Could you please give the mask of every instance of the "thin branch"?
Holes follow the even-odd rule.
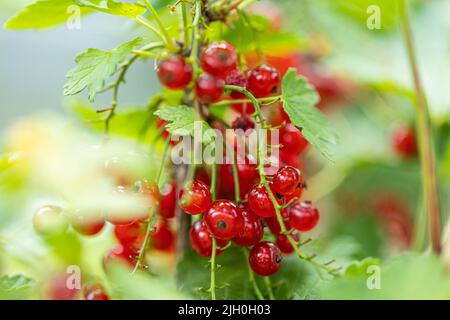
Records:
[[[428,224],[431,246],[434,252],[439,253],[441,250],[441,218],[439,197],[436,174],[435,155],[431,124],[431,120],[427,98],[423,88],[418,67],[413,36],[407,4],[405,0],[400,0],[400,13],[410,66],[416,93],[416,109],[417,127],[419,142],[419,146],[421,165],[423,191],[428,219]]]
[[[150,242],[150,238],[152,234],[153,234],[155,230],[154,223],[156,216],[156,210],[159,206],[159,201],[157,201],[153,206],[149,215],[149,219],[145,236],[144,241],[140,249],[138,258],[135,266],[133,272],[134,273],[141,267],[145,266],[144,262],[145,258],[146,249]],[[160,166],[155,180],[159,188],[161,188],[161,180],[162,174],[169,148],[171,139],[170,135],[166,140],[163,151]]]
[[[248,249],[243,247],[242,249],[246,260],[246,263],[248,270],[249,281],[252,286],[256,296],[259,300],[265,300],[264,297],[261,292],[256,281],[254,273],[249,263],[248,254],[249,256]]]
[[[139,56],[135,55],[133,57],[129,59],[126,63],[123,64],[121,71],[117,79],[114,83],[113,88],[113,97],[111,105],[111,109],[108,115],[105,120],[105,134],[107,135],[109,134],[110,124],[111,119],[114,117],[116,109],[118,105],[118,98],[119,88],[122,83],[125,82],[125,76],[130,66],[135,62],[138,57]]]
[[[233,104],[248,103],[252,101],[248,99],[237,99],[235,100],[225,100],[219,101],[215,103],[210,104],[209,108],[210,107],[220,106]],[[257,101],[261,103],[261,105],[269,105],[280,101],[282,97],[281,95],[277,96],[274,96],[262,98],[257,99]]]
[[[173,52],[177,52],[177,47],[176,47],[174,42],[167,29],[162,22],[159,16],[159,15],[152,5],[149,0],[143,0],[146,5],[148,9],[151,13],[155,20],[157,25],[158,25],[168,47],[169,51]]]
[[[143,26],[147,28],[157,35],[162,41],[166,41],[163,34],[156,28],[153,26],[146,20],[141,17],[136,17],[135,20],[137,22]]]
[[[272,285],[270,279],[270,277],[264,277],[264,281],[267,289],[268,291],[269,299],[271,300],[275,300],[275,297],[272,289]]]
[[[217,243],[215,238],[211,234],[212,244],[212,249],[210,263],[210,286],[209,291],[211,294],[211,298],[212,300],[216,300],[216,295],[215,288],[216,290],[215,283],[215,277],[216,265],[215,261],[216,257]]]
[[[263,184],[270,198],[275,209],[277,219],[281,229],[281,233],[285,235],[297,254],[298,257],[303,260],[309,262],[316,267],[323,270],[332,275],[336,275],[335,269],[314,260],[312,259],[316,256],[307,256],[300,251],[298,243],[293,238],[291,234],[287,229],[285,225],[284,220],[281,214],[281,210],[282,206],[278,203],[276,198],[269,186],[266,177],[264,168],[265,160],[262,151],[262,143],[259,141],[257,150],[258,156],[258,170],[260,177],[260,183]],[[239,92],[243,94],[253,103],[255,109],[254,118],[260,121],[260,124],[263,129],[270,129],[270,126],[266,122],[261,110],[259,101],[246,89],[238,86],[226,85],[225,89]]]

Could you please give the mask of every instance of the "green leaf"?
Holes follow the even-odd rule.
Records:
[[[375,271],[367,270],[361,272],[354,269],[350,273],[343,277],[337,278],[323,286],[322,298],[327,299],[385,299],[389,300],[396,299],[450,299],[450,278],[446,272],[443,264],[438,257],[432,254],[405,253],[381,264],[379,273],[380,289],[372,288],[370,290],[368,284],[371,280],[376,275]],[[377,265],[380,262],[375,260],[373,265]],[[368,260],[362,264],[367,264],[371,261]]]
[[[274,288],[274,293],[277,299],[295,299],[308,300],[320,298],[320,286],[326,279],[320,276],[317,270],[309,263],[301,260],[296,256],[291,256],[283,259],[282,266],[277,274],[271,277]]]
[[[70,10],[70,7],[75,5],[74,0],[39,0],[29,5],[12,18],[5,23],[4,27],[10,29],[42,29],[52,27],[65,22],[75,13]],[[80,14],[85,14],[91,12],[92,10],[88,8],[81,8]],[[95,1],[99,3],[99,0]]]
[[[180,136],[193,135],[196,128],[201,129],[203,134],[207,130],[211,129],[207,122],[200,119],[194,108],[182,105],[183,106],[171,107],[164,107],[157,110],[154,114],[163,120],[167,121],[166,129],[172,134]],[[205,136],[206,142],[208,142],[211,137]]]
[[[23,275],[17,274],[19,275],[9,276],[7,275],[0,277],[0,300],[13,299],[17,300],[18,299],[24,299],[28,297],[32,290],[36,288],[37,282]]]
[[[282,83],[282,95],[284,103],[283,106],[285,111],[294,125],[302,129],[302,133],[307,140],[320,151],[323,156],[330,160],[334,159],[329,149],[329,144],[336,144],[336,135],[329,125],[328,119],[314,106],[319,100],[319,96],[312,86],[310,86],[305,78],[296,75],[296,70],[291,68],[284,77]]]
[[[366,276],[367,274],[368,267],[375,265],[379,266],[381,264],[381,260],[377,258],[369,257],[366,258],[360,261],[355,261],[348,265],[345,271],[345,275],[348,276]]]
[[[135,4],[131,3],[127,3],[119,2],[111,0],[107,0],[105,4],[99,5],[86,0],[73,0],[79,5],[85,7],[90,8],[94,10],[109,14],[122,16],[131,18],[135,18],[140,15],[146,13],[146,8],[142,5],[138,3]]]
[[[72,95],[77,94],[87,88],[89,89],[89,100],[93,100],[98,91],[102,89],[106,80],[116,72],[120,64],[124,62],[127,57],[131,54],[134,47],[138,46],[141,42],[143,38],[139,38],[125,43],[110,51],[105,51],[98,49],[91,48],[76,57],[75,60],[78,66],[68,72],[67,76],[69,80],[64,87],[64,95]]]

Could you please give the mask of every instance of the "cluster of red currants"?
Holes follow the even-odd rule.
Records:
[[[200,61],[201,67],[204,72],[195,81],[195,91],[196,99],[202,104],[210,104],[219,100],[224,95],[224,85],[234,85],[247,88],[256,98],[265,97],[272,93],[276,93],[280,84],[280,76],[277,70],[267,65],[263,65],[249,70],[246,77],[238,68],[238,57],[235,48],[230,44],[226,42],[216,42],[208,46],[201,55]],[[170,89],[182,89],[188,86],[193,78],[193,70],[192,65],[188,63],[184,57],[180,55],[174,55],[160,63],[158,70],[158,75],[161,82],[164,86]],[[232,92],[231,97],[237,99],[245,98],[242,94],[237,92]],[[246,113],[251,113],[255,110],[249,106]],[[240,111],[241,104],[234,106]]]
[[[176,197],[176,185],[173,183],[166,184],[160,192],[156,184],[152,182],[140,183],[139,191],[150,200],[152,206],[158,205],[157,212],[160,220],[155,225],[151,234],[150,246],[144,250],[152,249],[169,253],[174,251],[176,239],[175,233],[172,231],[173,219],[175,217]],[[114,224],[114,233],[119,243],[109,252],[105,259],[105,267],[109,260],[117,260],[122,261],[132,266],[136,265],[136,260],[144,243],[147,230],[148,220],[148,214],[140,219],[130,218],[119,221],[115,220],[110,222]]]
[[[181,209],[188,214],[193,215],[203,214],[202,218],[193,224],[190,231],[190,240],[192,248],[200,255],[210,258],[212,251],[212,237],[216,238],[218,247],[217,254],[221,253],[223,249],[231,239],[235,244],[245,247],[252,247],[249,256],[249,263],[255,273],[264,276],[272,275],[278,271],[282,258],[282,253],[287,254],[291,253],[295,250],[284,233],[288,232],[294,240],[298,242],[298,236],[291,230],[302,231],[309,231],[315,227],[319,219],[319,211],[309,202],[294,202],[300,197],[303,186],[302,176],[299,170],[290,166],[283,166],[273,177],[268,177],[268,183],[279,204],[289,204],[282,211],[283,222],[287,230],[283,230],[277,219],[276,210],[264,184],[255,184],[247,194],[247,202],[239,206],[231,200],[222,199],[211,202],[211,194],[207,185],[199,180],[195,180],[183,189],[178,196]],[[264,225],[268,226],[276,239],[275,243],[262,240],[264,235]]]
[[[299,241],[296,231],[308,231],[314,228],[319,218],[318,210],[309,202],[298,202],[304,187],[303,179],[300,170],[300,156],[309,145],[300,130],[291,124],[287,115],[283,113],[281,108],[272,108],[280,114],[268,118],[272,120],[272,125],[280,126],[280,159],[283,166],[277,172],[267,176],[268,184],[279,205],[283,206],[282,215],[285,228],[281,227],[276,215],[276,210],[264,184],[258,183],[259,177],[257,165],[243,162],[236,164],[240,196],[247,198],[243,205],[239,205],[232,201],[235,186],[231,163],[219,165],[219,177],[218,194],[221,199],[212,203],[208,176],[198,173],[197,180],[188,183],[179,195],[180,208],[189,215],[203,215],[192,226],[190,232],[190,241],[193,249],[201,256],[210,257],[213,249],[213,236],[217,241],[218,249],[215,253],[220,254],[230,240],[238,245],[252,248],[249,255],[249,263],[255,273],[265,276],[273,274],[278,271],[281,261],[282,253],[289,254],[295,250],[290,240]],[[195,98],[199,103],[208,105],[217,101],[224,96],[224,85],[243,87],[257,98],[266,98],[279,93],[281,79],[280,74],[275,68],[267,65],[261,65],[243,72],[238,65],[238,58],[235,48],[229,43],[222,42],[209,45],[201,54],[200,63],[203,73],[195,79]],[[158,73],[161,84],[170,89],[184,89],[192,82],[194,77],[192,65],[188,63],[184,57],[177,55],[160,62]],[[232,108],[240,114],[232,123],[231,128],[246,130],[256,127],[250,115],[256,111],[252,104],[240,101],[230,101]],[[262,241],[264,234],[264,224],[268,227],[275,238],[274,242]],[[245,100],[246,96],[238,91],[231,91],[230,99]]]
[[[116,261],[134,267],[144,241],[149,214],[134,215],[106,216],[99,215],[93,216],[87,216],[77,212],[72,213],[61,207],[53,205],[46,205],[37,210],[33,217],[33,225],[36,232],[43,236],[49,237],[65,233],[70,225],[74,231],[84,236],[96,236],[104,229],[106,222],[113,224],[114,234],[118,242],[104,258],[104,267],[106,271],[110,261]],[[141,180],[135,183],[134,188],[128,188],[122,185],[118,186],[114,192],[121,193],[134,189],[148,200],[148,208],[158,204],[158,212],[159,219],[151,236],[150,245],[146,250],[150,249],[171,253],[175,247],[175,235],[172,229],[172,221],[175,215],[176,199],[176,187],[174,183],[167,184],[160,193],[157,184],[145,180]],[[103,300],[108,299],[108,295],[100,283],[86,284],[83,291],[86,300]],[[123,185],[129,185],[123,181]]]

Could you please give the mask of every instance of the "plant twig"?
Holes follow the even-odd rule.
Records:
[[[210,263],[210,288],[209,290],[211,294],[211,298],[212,300],[216,300],[215,284],[216,258],[217,246],[217,242],[214,236],[211,233],[212,243],[212,249]],[[215,201],[216,197],[216,184],[217,168],[216,164],[213,164],[212,167],[211,189],[212,200]]]
[[[182,24],[183,28],[184,44],[184,48],[189,48],[190,44],[190,26],[188,20],[188,13],[187,4],[183,1],[181,1],[181,8]]]
[[[130,66],[137,60],[138,57],[139,56],[135,55],[132,57],[126,62],[122,65],[122,68],[120,73],[116,81],[114,82],[113,87],[113,98],[111,104],[111,108],[109,113],[105,120],[105,134],[107,135],[109,134],[110,124],[111,119],[114,117],[116,109],[118,105],[118,100],[119,88],[122,83],[125,82],[125,76]]]
[[[243,251],[246,262],[246,263],[248,270],[249,281],[252,286],[256,296],[258,299],[259,300],[265,300],[263,295],[260,290],[256,281],[254,273],[249,263],[248,258],[249,252],[248,254],[248,249],[243,247]]]
[[[147,28],[157,35],[159,39],[163,40],[161,41],[166,41],[166,40],[163,35],[158,29],[151,25],[148,21],[141,17],[136,17],[135,20],[137,22],[146,28]]]
[[[246,103],[248,103],[252,101],[248,99],[237,99],[233,100],[222,100],[215,103],[211,103],[209,107],[213,107],[218,106],[235,104]],[[257,99],[258,102],[263,103],[267,102],[267,104],[271,104],[277,102],[279,102],[281,98],[281,95],[277,96],[275,96],[260,98]]]
[[[149,0],[143,0],[147,7],[150,12],[154,18],[157,25],[158,25],[167,45],[167,49],[172,52],[176,52],[177,51],[177,47],[176,47],[174,42],[167,29],[162,22],[159,16],[159,15],[152,5]]]
[[[266,287],[268,291],[269,299],[271,300],[275,300],[275,297],[272,289],[272,285],[270,279],[270,277],[264,277],[264,281],[266,285]]]
[[[270,198],[275,209],[277,220],[280,223],[281,233],[285,235],[297,254],[299,258],[310,263],[316,267],[323,270],[332,275],[336,275],[337,269],[321,263],[314,260],[315,255],[311,256],[308,256],[302,253],[299,248],[299,244],[294,240],[291,234],[286,227],[281,212],[282,207],[277,201],[267,182],[264,169],[265,159],[262,150],[262,146],[266,146],[259,141],[257,150],[258,158],[258,170],[260,177],[260,183],[263,184]],[[239,92],[243,94],[253,103],[255,109],[254,118],[260,121],[261,128],[270,130],[270,126],[266,122],[261,110],[259,101],[246,89],[238,86],[230,85],[226,85],[225,88],[231,90]]]
[[[133,272],[134,273],[141,267],[145,265],[144,262],[146,251],[146,249],[149,244],[151,236],[155,230],[154,223],[156,216],[156,211],[159,206],[159,199],[153,206],[149,215],[149,219],[144,239],[143,243],[140,249],[138,257]],[[155,180],[159,188],[161,188],[161,180],[162,174],[169,148],[171,139],[170,135],[166,140],[163,151],[160,166]]]
[[[432,249],[435,253],[440,253],[441,249],[441,221],[440,206],[437,182],[436,174],[435,155],[434,145],[433,141],[431,120],[427,98],[421,81],[414,44],[413,34],[410,21],[409,12],[406,1],[400,0],[400,13],[411,71],[414,83],[416,94],[416,109],[417,127],[419,142],[419,149],[421,165],[423,192],[428,220],[429,235]]]
[[[216,256],[217,244],[215,237],[214,238],[211,234],[212,242],[212,249],[210,263],[210,286],[209,291],[211,295],[211,300],[216,300],[216,295],[215,288],[216,290],[215,283],[215,277],[216,265],[215,260]]]

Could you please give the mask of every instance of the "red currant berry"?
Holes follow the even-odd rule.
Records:
[[[243,208],[242,211],[243,223],[243,227],[241,231],[233,240],[238,245],[246,247],[248,246],[252,246],[260,242],[262,238],[264,233],[261,221],[259,217],[255,215],[247,208]]]
[[[280,142],[283,146],[282,150],[286,150],[292,154],[299,154],[303,152],[307,148],[308,144],[307,140],[305,139],[300,130],[291,124],[286,124],[282,129],[281,127],[279,134],[280,138]]]
[[[46,289],[46,295],[48,299],[53,300],[74,300],[79,298],[80,290],[75,288],[71,288],[67,285],[68,275],[64,273],[58,273],[56,274],[51,274],[51,278],[47,280],[48,286]]]
[[[276,241],[276,245],[279,247],[280,251],[284,254],[289,254],[293,253],[295,249],[294,248],[289,241],[287,236],[283,234],[279,234],[277,237]],[[298,236],[294,233],[292,233],[291,236],[295,242],[298,242]]]
[[[284,201],[285,205],[286,204],[294,200],[295,199],[300,199],[301,196],[304,188],[305,188],[305,184],[303,183],[299,183],[293,193],[290,194],[285,196]]]
[[[281,227],[276,216],[272,217],[270,217],[264,218],[264,220],[269,229],[274,235],[278,235],[281,231]],[[281,212],[284,222],[284,224],[287,230],[291,230],[291,226],[288,219],[289,219],[289,208],[284,208]]]
[[[79,233],[83,235],[90,236],[96,235],[96,234],[100,233],[103,228],[105,224],[105,220],[103,219],[88,217],[81,214],[74,214],[70,220],[72,227]]]
[[[120,244],[116,244],[111,250],[105,257],[103,263],[104,268],[106,271],[111,262],[112,263],[118,263],[123,264],[129,266],[134,266],[136,254],[128,250],[123,246]]]
[[[162,84],[166,87],[170,89],[181,89],[187,86],[191,82],[193,73],[191,65],[186,63],[185,59],[180,56],[172,56],[166,60],[162,61],[159,66],[158,71],[158,76]]]
[[[186,187],[179,192],[179,200],[181,209],[188,214],[194,215],[203,213],[210,207],[211,203],[211,194],[208,188],[205,183],[199,180],[195,180]]]
[[[299,170],[293,167],[289,166],[285,166],[280,168],[275,176],[273,180],[273,187],[276,192],[282,195],[286,195],[291,194],[295,192],[297,187],[302,184],[302,178],[301,174]]]
[[[255,127],[255,125],[252,119],[248,115],[244,114],[243,114],[239,116],[232,122],[232,128],[235,130],[240,129],[244,131],[245,132],[250,129],[254,129]]]
[[[317,224],[319,219],[319,212],[317,208],[313,206],[310,202],[306,201],[304,202],[295,204],[290,207],[289,212],[289,219],[291,226],[295,229],[299,231],[304,231],[304,232],[312,230]]]
[[[217,239],[228,240],[232,239],[236,236],[242,231],[243,225],[243,221],[242,212],[240,208],[230,200],[216,200],[211,206],[209,210],[205,213],[204,218],[205,223],[209,230]]]
[[[255,111],[254,105],[253,104],[249,102],[244,102],[246,103],[234,103],[231,105],[234,110],[239,113],[244,114],[250,115],[254,113]]]
[[[160,197],[159,212],[160,216],[166,219],[174,218],[175,214],[176,200],[176,185],[173,183],[169,183],[171,184],[168,184],[162,189]]]
[[[127,225],[116,225],[114,228],[114,233],[119,242],[126,248],[137,241],[138,239],[143,238],[145,231],[143,226],[140,222],[136,221],[132,223]]]
[[[205,224],[203,220],[199,220],[194,223],[191,227],[190,232],[190,242],[193,249],[200,255],[206,257],[210,257],[212,253],[212,241],[211,234]],[[227,241],[217,239],[217,245],[220,247],[224,247],[227,243]],[[222,250],[217,250],[216,255],[222,254]]]
[[[282,260],[282,254],[280,250],[274,243],[268,242],[263,241],[255,245],[251,250],[249,254],[249,262],[252,269],[255,273],[261,276],[269,276],[275,274],[279,270]]]
[[[156,250],[165,251],[169,251],[173,248],[175,240],[175,237],[173,233],[168,227],[166,223],[162,223],[158,224],[155,231],[152,235],[151,239],[152,247],[156,249]]]
[[[220,78],[225,79],[229,73],[236,69],[237,65],[237,56],[234,47],[230,44],[226,42],[222,42],[218,43],[214,43],[208,46],[201,56],[201,65],[202,69],[210,74]]]
[[[297,153],[292,153],[287,149],[283,147],[279,151],[279,156],[280,162],[284,165],[288,165],[296,168],[300,168],[302,167],[302,163],[300,155]]]
[[[228,85],[233,85],[241,87],[246,88],[248,83],[247,79],[240,71],[236,69],[229,74],[224,82]],[[234,99],[245,99],[246,97],[245,95],[237,91],[231,91],[230,96]]]
[[[280,85],[280,75],[278,71],[274,68],[266,65],[262,65],[249,71],[248,76],[248,83],[247,87],[250,92],[258,98],[261,98],[277,92],[278,88]]]
[[[200,169],[196,171],[195,179],[205,183],[208,187],[209,189],[211,181],[211,180],[208,173],[204,168],[200,168]]]
[[[83,292],[85,300],[109,300],[109,297],[102,285],[98,283],[94,284],[90,284],[85,286]]]
[[[411,127],[407,126],[400,126],[396,128],[392,134],[392,144],[395,151],[400,155],[406,158],[411,158],[417,155],[416,136],[414,131]]]
[[[209,104],[215,102],[220,99],[223,94],[224,90],[224,82],[220,79],[208,74],[204,74],[198,78],[196,82],[195,90],[196,96],[199,102],[203,104]]]
[[[249,206],[253,213],[261,217],[271,217],[275,215],[275,209],[270,197],[264,185],[262,184],[257,184],[252,187],[248,194],[248,202]],[[272,188],[271,181],[268,186]],[[276,198],[277,196],[275,193],[274,195]]]
[[[51,205],[47,205],[40,208],[36,211],[34,215],[32,220],[34,229],[38,234],[45,236],[50,236],[63,233],[67,230],[68,224],[68,220],[64,214],[63,209],[60,207]]]
[[[238,176],[239,183],[240,195],[243,196],[247,193],[254,184],[258,176],[256,168],[256,164],[237,164],[237,168]],[[219,173],[221,185],[220,186],[222,192],[233,194],[234,192],[234,177],[233,173],[232,164],[224,164],[219,166]]]

